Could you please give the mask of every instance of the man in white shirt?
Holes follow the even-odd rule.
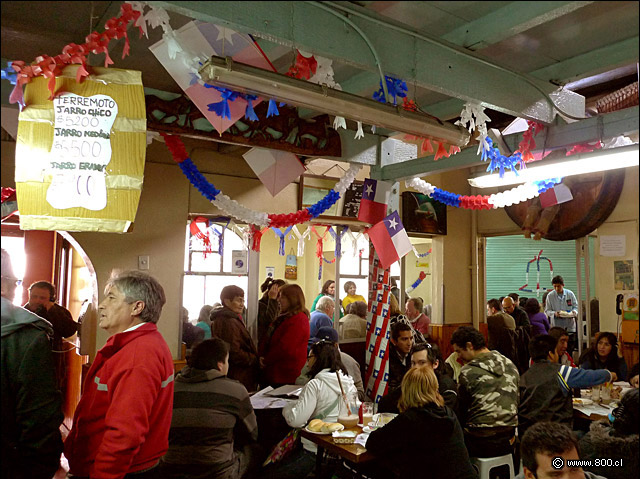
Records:
[[[573,350],[577,342],[577,325],[576,327],[578,313],[577,300],[573,292],[565,288],[562,276],[558,275],[552,279],[552,283],[554,290],[549,293],[546,299],[545,313],[548,317],[552,326],[557,326],[566,329],[569,334],[569,346],[568,351],[570,355]]]

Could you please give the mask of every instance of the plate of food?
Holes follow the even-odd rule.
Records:
[[[392,413],[379,413],[373,415],[373,421],[367,424],[370,427],[381,427],[387,424],[393,420],[398,414]]]
[[[306,431],[313,434],[322,435],[329,435],[336,431],[341,431],[344,429],[344,425],[337,423],[328,423],[323,421],[319,419],[314,419],[309,422],[305,428]]]
[[[573,398],[573,404],[576,405],[590,405],[594,403],[593,400],[586,398]]]
[[[558,316],[565,318],[573,318],[574,316],[575,315],[571,312],[561,311],[558,314]]]

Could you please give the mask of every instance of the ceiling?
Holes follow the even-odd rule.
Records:
[[[585,97],[587,116],[594,113],[593,104],[596,99],[638,80],[638,1],[592,2],[494,2],[490,1],[394,2],[219,2],[148,2],[168,10],[173,30],[194,19],[207,21],[252,34],[280,73],[287,71],[295,57],[295,47],[334,60],[335,79],[345,91],[370,98],[379,87],[380,77],[373,53],[377,53],[383,73],[401,78],[408,83],[408,96],[416,101],[421,110],[445,120],[455,120],[466,100],[480,101],[486,108],[494,128],[504,127],[518,116],[537,119],[538,112],[527,108],[561,86]],[[31,62],[40,54],[56,56],[68,42],[81,43],[91,30],[102,31],[105,21],[117,15],[122,2],[23,2],[3,1],[1,5],[1,56],[3,61],[20,60]],[[130,27],[131,49],[129,57],[121,59],[123,40],[112,42],[111,55],[117,68],[140,70],[146,87],[169,92],[182,92],[147,47],[161,39],[161,28],[149,29],[149,39],[139,39],[136,30]],[[2,97],[5,104],[11,85],[2,80]],[[91,55],[90,65],[101,65],[103,55]],[[581,98],[569,96],[566,105]],[[585,113],[578,100],[579,117]]]

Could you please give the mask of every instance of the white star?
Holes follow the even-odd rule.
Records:
[[[373,193],[373,189],[371,184],[368,184],[366,188],[366,193],[367,195],[371,195]]]
[[[389,227],[394,229],[395,230],[398,224],[397,223],[395,219],[396,218],[391,218],[391,220],[389,220]]]
[[[219,27],[219,32],[218,36],[216,40],[218,41],[223,40],[227,41],[231,44],[233,44],[232,36],[237,32],[234,31],[223,27]]]

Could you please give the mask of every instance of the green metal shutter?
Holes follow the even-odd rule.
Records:
[[[550,259],[553,267],[553,275],[561,275],[564,280],[565,287],[577,294],[575,241],[568,241],[558,242],[545,240],[537,241],[514,235],[501,237],[488,237],[486,244],[486,265],[487,299],[498,298],[513,292],[526,297],[536,297],[537,270],[535,261],[530,264],[529,269],[528,289],[534,292],[519,291],[519,288],[527,284],[526,277],[527,264],[542,250],[541,256]],[[550,273],[549,262],[543,259],[540,263],[540,295],[536,298],[541,302],[544,290],[552,288]]]

